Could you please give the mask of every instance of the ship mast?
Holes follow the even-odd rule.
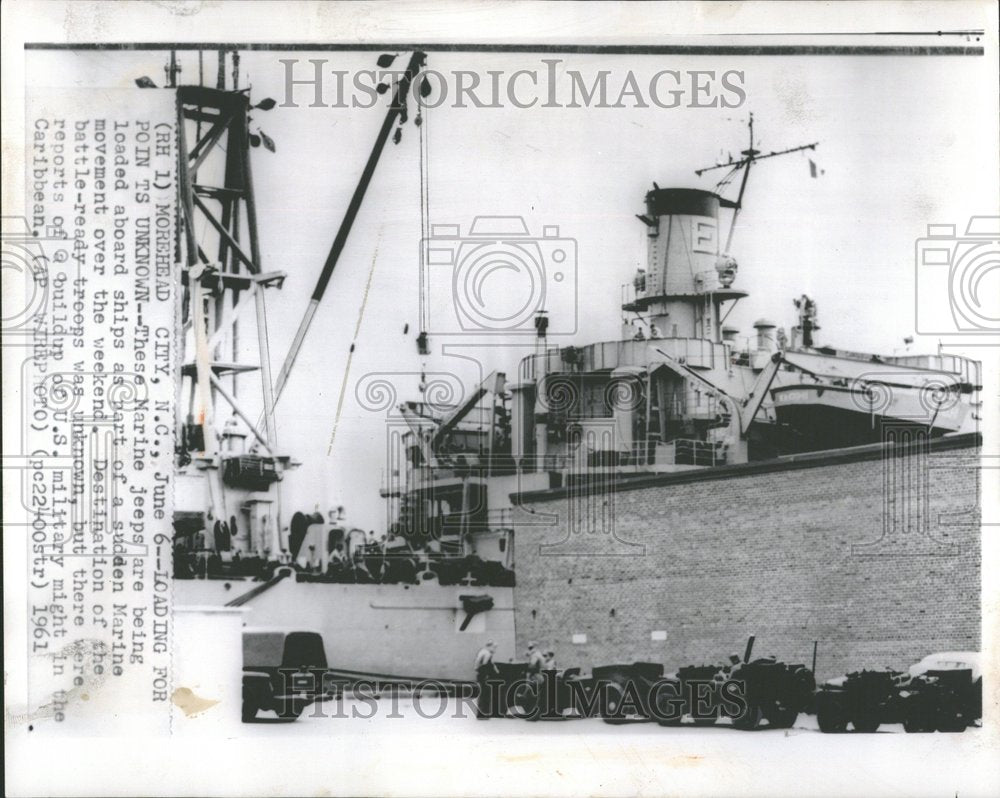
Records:
[[[754,134],[754,115],[750,113],[748,123],[749,146],[740,153],[743,157],[737,160],[729,159],[726,163],[694,170],[697,176],[719,169],[728,168],[728,172],[716,185],[716,190],[721,190],[730,183],[737,173],[743,172],[738,195],[734,201],[722,201],[723,207],[731,207],[733,211],[724,253],[729,254],[738,215],[741,209],[750,171],[754,163],[770,158],[807,150],[814,150],[818,145],[818,141],[781,150],[764,153],[756,148]]]
[[[627,291],[623,311],[637,313],[646,324],[652,338],[688,337],[722,343],[722,324],[733,305],[724,311],[723,307],[748,295],[734,286],[738,265],[729,253],[738,216],[742,208],[751,169],[759,161],[795,152],[816,149],[818,141],[777,151],[763,152],[755,139],[754,122],[752,114],[748,123],[749,144],[735,161],[731,156],[727,163],[695,170],[696,175],[720,169],[728,170],[712,191],[684,188],[662,188],[654,182],[653,189],[646,194],[646,213],[637,216],[647,228],[647,261],[645,270],[640,270],[633,283],[634,295]],[[739,191],[735,201],[722,197],[720,191],[742,172]],[[724,207],[733,211],[724,248],[720,245],[722,221],[720,212]]]

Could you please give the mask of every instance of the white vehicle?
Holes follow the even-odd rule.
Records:
[[[904,708],[904,729],[908,732],[926,732],[930,731],[959,732],[972,725],[982,716],[982,678],[979,652],[939,652],[927,656],[909,668],[909,682],[900,693]]]
[[[929,671],[954,670],[963,670],[968,669],[972,671],[972,678],[974,682],[982,677],[981,666],[981,656],[980,652],[940,652],[928,655],[908,669],[910,677],[923,675]]]

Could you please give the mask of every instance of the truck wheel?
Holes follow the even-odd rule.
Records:
[[[290,701],[286,702],[275,702],[278,704],[276,710],[279,717],[286,720],[296,720],[304,710],[305,706],[295,701]]]
[[[538,721],[540,712],[539,701],[537,689],[533,689],[527,684],[522,684],[516,690],[514,695],[512,704],[519,710],[519,717],[526,720],[533,721]]]
[[[964,731],[969,726],[968,721],[964,714],[959,711],[951,710],[943,710],[940,714],[936,723],[937,730],[943,733],[959,733]]]
[[[822,694],[817,697],[816,708],[816,713],[819,730],[824,733],[843,733],[847,727],[847,718],[842,704],[836,700],[824,699]]]
[[[745,731],[750,731],[755,730],[759,727],[762,717],[762,713],[759,705],[751,702],[747,706],[746,710],[739,716],[733,719],[733,727]]]
[[[682,725],[683,714],[677,711],[676,708],[659,706],[653,714],[658,724],[665,727],[676,727]]]
[[[855,717],[852,722],[855,731],[861,733],[875,733],[881,724],[879,720],[874,716],[865,716]]]
[[[781,706],[776,704],[768,708],[765,713],[765,717],[770,727],[784,729],[791,728],[797,719],[799,712],[794,709]]]
[[[258,709],[257,703],[254,697],[247,696],[243,698],[241,715],[242,715],[242,723],[250,723],[256,720]]]
[[[906,733],[925,733],[934,731],[935,722],[935,714],[933,706],[926,701],[921,699],[915,700],[911,697],[904,705],[904,716],[903,725]]]
[[[706,717],[694,717],[692,714],[691,718],[693,725],[700,727],[714,726],[717,722],[719,717],[719,706],[712,706],[711,711],[711,715]]]
[[[933,731],[933,729],[923,718],[915,717],[908,717],[903,721],[904,731],[907,733],[924,733]]]
[[[829,714],[821,712],[817,715],[818,725],[821,732],[826,733],[842,733],[846,731],[847,725],[847,721],[841,717],[831,713]]]
[[[620,713],[622,701],[624,696],[624,692],[620,685],[616,682],[612,682],[607,685],[605,693],[604,707],[602,713],[604,722],[611,725],[620,725],[626,722],[626,718]]]

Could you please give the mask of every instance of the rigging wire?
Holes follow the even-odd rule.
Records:
[[[716,187],[718,189],[724,189],[729,186],[742,167],[738,166],[735,166],[717,182]]]
[[[420,97],[415,97],[418,107],[416,120],[419,142],[419,172],[421,243],[418,283],[418,334],[425,334],[427,327],[427,305],[429,290],[425,278],[425,248],[430,234],[429,211],[429,107],[421,105]]]

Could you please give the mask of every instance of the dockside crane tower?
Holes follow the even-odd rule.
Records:
[[[276,380],[272,378],[266,294],[282,288],[287,272],[266,268],[261,254],[250,150],[258,145],[275,152],[275,144],[252,120],[255,115],[271,110],[276,104],[270,97],[253,104],[247,90],[239,88],[239,53],[219,50],[217,86],[175,85],[180,68],[173,51],[166,70],[168,87],[177,93],[178,175],[179,179],[177,260],[183,290],[176,320],[181,352],[177,397],[177,474],[175,538],[183,546],[220,553],[235,552],[269,561],[285,561],[292,555],[282,530],[280,484],[285,472],[298,465],[279,445],[274,409],[338,261],[393,126],[406,121],[406,100],[411,84],[425,62],[425,54],[415,51],[395,88],[392,101],[339,228],[298,331]],[[378,66],[387,68],[396,56],[381,55]],[[151,89],[156,85],[147,77],[136,82]],[[226,83],[229,63],[233,67],[231,86]]]
[[[253,107],[247,91],[238,90],[239,54],[219,51],[219,73],[216,88],[200,85],[173,86],[178,68],[173,52],[167,78],[177,97],[178,177],[178,258],[182,291],[176,320],[180,354],[177,405],[177,476],[175,534],[193,548],[274,558],[281,552],[279,482],[295,461],[279,448],[275,420],[267,322],[266,293],[281,289],[287,272],[268,269],[261,255],[250,153],[253,144],[275,147],[266,134],[250,132],[251,115],[274,107],[274,100],[264,100]],[[259,431],[253,419],[258,408],[263,408],[263,429]],[[227,86],[227,63],[233,64],[232,86]],[[249,343],[241,338],[250,331]]]

